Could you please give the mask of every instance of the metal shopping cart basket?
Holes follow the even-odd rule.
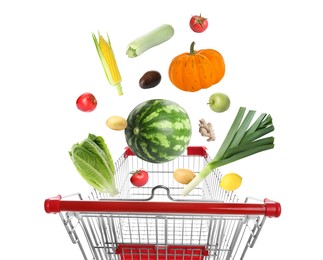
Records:
[[[279,203],[266,199],[262,201],[247,199],[241,203],[234,193],[225,191],[218,186],[222,175],[218,170],[213,171],[203,182],[185,197],[180,195],[184,186],[173,180],[173,171],[178,168],[187,168],[198,173],[210,159],[206,148],[201,146],[190,146],[183,155],[172,161],[165,163],[155,164],[144,161],[134,155],[128,147],[115,163],[115,178],[120,193],[113,198],[94,190],[84,199],[80,193],[64,197],[58,196],[44,200],[45,212],[50,213],[58,213],[73,243],[78,244],[84,259],[173,259],[178,260],[227,259],[243,259],[248,248],[253,247],[264,224],[267,217],[280,217],[281,208]],[[134,187],[130,182],[130,173],[139,169],[146,169],[149,173],[149,181],[144,187]]]

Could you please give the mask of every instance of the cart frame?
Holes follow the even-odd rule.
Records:
[[[261,201],[250,198],[246,198],[243,202],[239,202],[234,192],[227,192],[218,187],[221,176],[218,170],[213,172],[211,177],[207,177],[203,187],[197,192],[203,192],[207,189],[211,189],[206,196],[198,196],[184,199],[179,196],[180,185],[165,185],[156,183],[144,190],[128,186],[124,187],[129,181],[127,174],[141,166],[152,171],[157,167],[157,172],[161,174],[160,166],[153,164],[148,164],[135,156],[127,147],[116,163],[116,173],[117,183],[121,191],[119,197],[115,199],[93,190],[85,200],[79,193],[64,197],[60,195],[45,200],[44,206],[47,213],[58,213],[73,243],[78,244],[84,259],[192,259],[196,260],[209,259],[243,259],[248,248],[253,248],[267,217],[272,218],[280,217],[281,211],[280,203],[267,199]],[[197,173],[201,167],[200,163],[190,164],[193,159],[204,164],[208,162],[210,158],[205,147],[201,146],[189,146],[186,154],[178,158],[185,163],[175,161],[163,166],[162,171],[171,173],[174,167],[187,166],[193,167]],[[129,164],[130,157],[133,162]],[[132,194],[129,190],[136,192]]]

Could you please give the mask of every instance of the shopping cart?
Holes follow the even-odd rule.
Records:
[[[178,260],[189,259],[193,260],[212,259],[243,259],[248,248],[253,247],[265,222],[267,217],[280,217],[281,208],[279,203],[267,199],[260,201],[248,198],[242,204],[235,194],[224,190],[218,186],[222,176],[218,170],[213,171],[203,182],[185,197],[180,195],[184,186],[174,181],[173,171],[178,168],[187,168],[197,173],[201,170],[210,159],[206,148],[201,146],[190,146],[183,155],[170,162],[155,164],[144,161],[134,155],[130,149],[126,148],[123,154],[115,163],[115,175],[117,186],[120,192],[117,196],[111,198],[107,195],[94,190],[84,199],[80,193],[64,197],[58,196],[45,200],[44,206],[47,213],[58,213],[73,243],[78,244],[84,259],[173,259]],[[139,169],[146,169],[149,174],[149,181],[144,187],[134,187],[130,182],[130,173]]]

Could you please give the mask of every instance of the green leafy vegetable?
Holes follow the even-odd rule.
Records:
[[[114,196],[119,193],[117,189],[115,184],[114,171],[114,163],[112,157],[104,140],[101,136],[96,136],[90,133],[87,138],[81,142],[74,144],[69,152],[70,157],[80,175],[84,178],[87,183],[100,192],[111,194],[109,195]]]
[[[214,170],[219,167],[233,162],[257,153],[274,148],[274,137],[268,137],[260,138],[275,130],[272,122],[272,118],[269,114],[263,113],[251,124],[256,111],[249,110],[245,117],[246,107],[240,107],[232,124],[223,142],[215,156],[183,190],[182,195],[185,196],[190,192]]]

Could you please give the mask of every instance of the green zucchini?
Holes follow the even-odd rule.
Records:
[[[174,34],[174,29],[171,25],[167,24],[164,24],[147,33],[141,36],[134,40],[128,45],[126,54],[129,58],[133,58],[138,56],[140,55],[149,49],[162,43],[170,39]]]

